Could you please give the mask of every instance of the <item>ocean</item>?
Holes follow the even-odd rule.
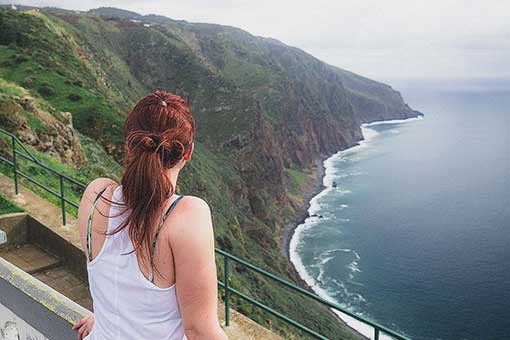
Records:
[[[324,190],[310,201],[309,218],[296,228],[290,244],[291,260],[302,277],[319,295],[336,302],[348,309],[402,333],[416,340],[501,340],[510,339],[510,81],[483,80],[469,81],[424,80],[395,82],[407,103],[424,114],[426,118],[370,124],[362,128],[366,140],[359,146],[337,153],[325,161]],[[346,321],[361,332],[371,336],[372,330],[342,315]]]

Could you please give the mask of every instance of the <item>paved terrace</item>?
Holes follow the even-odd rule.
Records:
[[[20,185],[20,194],[15,196],[13,180],[0,173],[0,193],[27,211],[29,219],[33,219],[36,224],[48,229],[47,231],[36,231],[33,240],[0,251],[0,276],[0,331],[4,332],[17,331],[21,339],[29,338],[44,339],[71,339],[75,337],[70,330],[70,325],[80,318],[89,313],[92,305],[84,273],[77,270],[69,271],[69,264],[64,256],[56,256],[47,251],[40,243],[47,238],[49,242],[57,242],[61,239],[65,241],[59,249],[64,252],[82,252],[76,217],[67,214],[67,226],[62,225],[60,208],[43,199],[26,188]],[[230,339],[263,340],[282,340],[282,338],[243,315],[231,309],[230,326],[224,328]],[[224,324],[224,307],[221,302],[219,308],[220,321]],[[85,271],[85,256],[81,253],[83,263],[81,271]],[[27,214],[21,213],[16,215],[21,219]]]

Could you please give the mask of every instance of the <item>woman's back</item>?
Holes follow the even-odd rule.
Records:
[[[163,340],[181,340],[184,335],[184,330],[175,290],[175,284],[167,288],[160,288],[144,276],[140,268],[134,247],[129,236],[128,228],[124,228],[120,232],[107,236],[98,254],[87,264],[90,289],[94,304],[95,324],[89,340],[109,339],[136,340],[142,339]],[[123,221],[127,216],[128,212],[122,213],[123,207],[122,186],[117,186],[113,192],[106,232],[111,234]],[[176,205],[171,205],[171,209]]]
[[[157,91],[142,98],[127,115],[124,125],[125,145],[125,170],[120,180],[120,186],[112,180],[105,178],[96,179],[86,187],[78,211],[78,220],[82,245],[87,256],[90,288],[93,299],[94,315],[84,318],[75,324],[79,340],[88,335],[94,340],[181,340],[184,335],[190,340],[223,340],[227,338],[220,327],[217,314],[217,280],[211,212],[207,203],[200,198],[188,195],[183,199],[175,194],[179,173],[190,159],[194,149],[195,124],[188,102],[173,94],[162,91]]]

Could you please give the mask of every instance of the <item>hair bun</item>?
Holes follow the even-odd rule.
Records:
[[[161,143],[161,136],[154,133],[150,133],[146,131],[138,130],[139,131],[134,131],[129,134],[126,139],[126,143],[130,150],[133,151],[138,150],[142,150],[146,152],[155,152],[159,147]]]
[[[146,152],[161,152],[165,156],[169,156],[173,158],[182,158],[186,150],[185,146],[176,138],[170,140],[168,139],[174,137],[172,133],[173,131],[166,130],[165,132],[159,133],[140,131],[133,132],[128,136],[127,141],[129,147],[132,151],[139,150]]]
[[[155,152],[159,147],[161,142],[161,138],[157,135],[153,134],[147,134],[141,138],[139,146],[145,151],[150,152]]]

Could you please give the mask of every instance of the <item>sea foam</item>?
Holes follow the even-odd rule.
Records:
[[[309,215],[320,214],[321,208],[320,199],[334,189],[341,194],[347,194],[351,191],[333,187],[334,178],[336,180],[334,164],[342,160],[345,155],[355,153],[366,147],[380,133],[369,127],[386,124],[400,124],[423,119],[423,117],[419,117],[402,120],[398,120],[378,121],[361,125],[361,129],[363,134],[364,139],[355,146],[351,148],[337,152],[323,162],[324,168],[323,184],[326,188],[310,200],[310,206],[308,210]],[[307,217],[304,222],[296,227],[290,241],[289,248],[289,253],[290,259],[300,276],[312,289],[317,294],[328,301],[338,304],[345,308],[349,309],[349,306],[334,299],[320,284],[324,277],[324,265],[332,259],[332,256],[327,256],[321,259],[319,263],[319,275],[315,280],[309,272],[308,272],[300,257],[298,252],[302,244],[304,232],[318,225],[318,219],[314,217]],[[342,312],[333,309],[333,312],[339,316],[345,323],[369,339],[373,339],[374,335],[374,328]],[[347,266],[351,271],[348,279],[353,280],[355,272],[360,272],[359,264],[360,256],[356,251],[346,248],[340,248],[327,251],[330,252],[338,251],[349,252],[353,252],[355,259]],[[346,296],[354,297],[360,301],[366,302],[365,298],[359,294],[349,292],[343,282],[335,280],[337,284]],[[391,340],[393,339],[385,334],[380,334],[380,340]],[[362,285],[363,284],[351,281],[354,284]],[[344,209],[348,205],[342,205]]]
[[[364,127],[367,127],[380,125],[384,125],[399,124],[411,122],[424,119],[423,116],[418,116],[416,117],[404,119],[386,120],[380,121],[376,121],[369,123],[365,123],[360,126]]]

